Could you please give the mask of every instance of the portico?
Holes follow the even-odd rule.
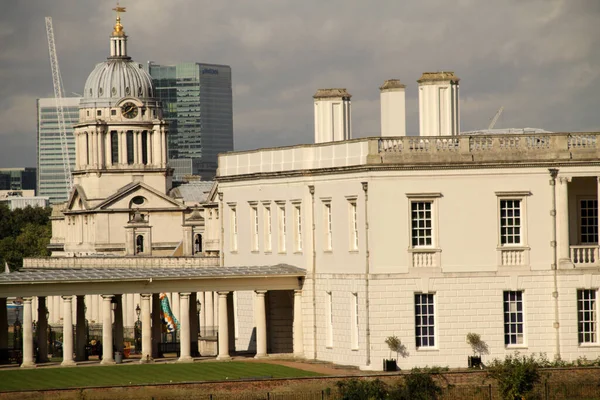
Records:
[[[154,354],[153,348],[161,331],[159,313],[151,313],[152,298],[165,291],[179,293],[180,311],[180,353],[178,362],[192,362],[192,344],[197,345],[197,331],[191,317],[196,315],[196,304],[190,301],[192,292],[218,293],[218,360],[230,360],[230,329],[231,323],[227,303],[231,293],[237,291],[255,291],[258,304],[263,303],[255,311],[257,357],[267,357],[267,346],[265,296],[269,291],[291,291],[300,297],[305,270],[287,265],[253,267],[183,267],[85,268],[24,268],[20,271],[0,274],[0,298],[23,297],[23,358],[22,367],[35,367],[32,315],[32,299],[37,296],[40,300],[46,296],[63,296],[63,366],[74,366],[79,358],[73,359],[82,342],[85,330],[80,328],[81,319],[72,320],[73,304],[81,305],[85,295],[101,295],[103,312],[102,326],[103,330],[102,365],[114,364],[113,352],[122,349],[123,335],[123,308],[120,299],[125,294],[140,293],[142,327],[141,362],[151,362]],[[302,333],[298,326],[302,326],[301,313],[294,313],[294,349],[301,355]],[[7,329],[6,317],[0,323],[0,329]],[[75,339],[73,335],[73,324],[75,327]],[[114,337],[113,332],[113,312],[114,316]]]

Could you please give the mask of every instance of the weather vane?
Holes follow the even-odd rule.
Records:
[[[125,7],[121,7],[117,1],[117,3],[116,7],[111,10],[116,11],[117,14],[116,21],[114,28],[113,35],[124,35],[123,28],[123,27],[121,23],[120,14],[122,12],[126,12],[126,8]]]

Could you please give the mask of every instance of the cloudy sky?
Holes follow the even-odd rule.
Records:
[[[495,127],[536,127],[554,131],[600,131],[600,0],[304,0],[300,1],[278,0],[122,0],[120,5],[128,7],[122,21],[129,38],[129,54],[140,63],[150,60],[163,64],[193,61],[231,65],[233,76],[235,148],[240,149],[313,142],[312,96],[317,88],[346,87],[353,96],[353,136],[375,136],[379,130],[379,86],[388,78],[398,78],[407,85],[407,132],[417,135],[418,122],[416,81],[423,71],[452,70],[461,78],[461,130],[484,129],[501,105],[505,111]],[[113,1],[104,0],[4,0],[0,20],[0,167],[36,165],[36,98],[53,96],[44,20],[45,15],[53,18],[58,56],[66,93],[81,92],[89,72],[108,55],[108,37],[114,24]]]

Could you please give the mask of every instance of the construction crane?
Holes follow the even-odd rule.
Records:
[[[71,167],[65,121],[65,114],[62,100],[63,98],[64,89],[60,72],[56,51],[52,20],[51,16],[45,18],[47,36],[50,62],[51,66],[54,91],[56,105],[57,117],[61,148],[61,152],[67,192],[70,193],[73,183],[71,172]]]
[[[501,106],[491,121],[487,129],[490,130],[494,127],[496,123],[503,111],[504,107],[502,106]]]

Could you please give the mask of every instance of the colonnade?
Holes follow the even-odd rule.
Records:
[[[123,332],[125,303],[130,309],[133,303],[129,300],[139,298],[140,312],[140,319],[142,323],[141,342],[141,363],[149,362],[156,356],[162,328],[159,312],[151,313],[152,309],[160,306],[159,293],[143,293],[138,295],[125,294],[121,295],[101,295],[98,310],[102,317],[102,364],[114,364],[113,343],[115,343],[114,351],[123,351]],[[189,362],[193,361],[192,345],[197,345],[198,326],[193,319],[196,314],[196,298],[198,297],[203,305],[199,324],[214,323],[215,315],[218,320],[218,360],[230,360],[228,300],[231,291],[218,291],[220,292],[171,293],[172,303],[176,297],[179,302],[180,346],[179,362]],[[70,295],[62,297],[63,346],[63,366],[74,366],[78,360],[85,360],[86,334],[86,313],[89,308],[84,305],[88,298],[94,304],[94,296]],[[34,367],[34,340],[33,336],[34,304],[37,304],[37,344],[39,342],[40,362],[47,361],[47,328],[48,324],[46,303],[48,299],[44,297],[23,297],[23,350],[22,367]],[[256,325],[256,358],[267,357],[267,327],[266,290],[256,290],[254,300],[254,318]],[[293,349],[294,355],[301,357],[303,353],[303,339],[301,290],[295,290],[294,295],[293,318]],[[8,348],[8,327],[6,311],[0,313],[0,348]],[[0,310],[6,310],[6,299],[0,299]],[[75,336],[73,330],[75,324]]]
[[[136,129],[107,130],[103,127],[95,127],[90,130],[78,130],[75,135],[76,159],[76,170],[90,169],[101,169],[121,165],[150,165],[163,169],[167,164],[168,159],[166,140],[167,131],[163,125],[156,125],[147,130],[140,127]],[[131,144],[133,158],[128,161],[128,134],[132,135]],[[118,148],[117,159],[112,158],[113,140]]]

